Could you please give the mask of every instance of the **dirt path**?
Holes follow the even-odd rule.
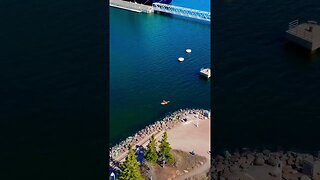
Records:
[[[188,173],[183,175],[176,179],[179,180],[184,180],[191,177],[205,173],[209,170],[210,166],[210,164],[208,160],[205,164],[194,170]]]

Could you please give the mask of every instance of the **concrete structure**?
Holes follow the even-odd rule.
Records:
[[[312,51],[314,51],[320,48],[320,24],[314,21],[309,21],[306,23],[299,24],[299,23],[298,19],[289,23],[289,27],[287,31],[286,32],[286,36],[288,40],[306,48]]]
[[[134,12],[140,13],[141,12],[148,13],[152,13],[154,12],[152,7],[147,5],[139,4],[127,1],[119,0],[110,0],[109,3],[110,6],[113,7],[122,9],[127,10]]]
[[[314,179],[319,179],[320,177],[320,161],[314,161],[314,160],[310,158],[307,158],[303,160],[302,165],[302,172],[307,175],[313,178]]]
[[[113,7],[130,11],[139,13],[143,12],[144,13],[154,13],[154,11],[164,12],[166,13],[178,15],[182,16],[201,20],[210,21],[211,17],[211,16],[210,12],[203,11],[187,8],[160,3],[153,3],[152,6],[145,5],[122,0],[110,0],[109,3],[110,6]]]

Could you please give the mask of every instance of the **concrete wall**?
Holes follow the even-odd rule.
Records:
[[[299,45],[307,49],[312,50],[313,47],[311,42],[308,41],[297,37],[287,32],[286,34],[286,38],[290,41]]]

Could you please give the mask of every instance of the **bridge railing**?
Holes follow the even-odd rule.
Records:
[[[167,13],[174,14],[187,17],[203,20],[207,21],[211,21],[211,13],[209,12],[198,10],[187,8],[176,6],[171,5],[167,4],[159,3],[154,3],[152,4],[154,11],[158,11]]]

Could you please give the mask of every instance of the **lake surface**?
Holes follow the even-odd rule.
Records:
[[[133,134],[147,125],[159,120],[167,114],[181,108],[210,108],[210,80],[206,80],[199,77],[199,70],[203,67],[210,67],[210,24],[178,17],[159,14],[140,14],[114,8],[110,8],[110,122],[110,143],[114,144]],[[206,0],[197,1],[195,0],[191,1],[174,0],[173,4],[208,11],[210,8],[210,1]],[[168,106],[161,106],[160,104],[163,99],[171,101]],[[186,60],[180,64],[176,59],[181,56]],[[187,48],[192,48],[192,54],[185,54]]]
[[[298,150],[320,150],[319,138],[320,112],[320,53],[311,55],[307,52],[287,42],[285,38],[285,33],[289,22],[298,19],[302,22],[308,20],[320,21],[320,2],[316,0],[299,1],[291,0],[281,0],[229,1],[215,2],[214,10],[213,49],[213,63],[215,67],[213,91],[213,108],[214,120],[212,132],[213,142],[213,148],[217,151],[245,147],[292,148]]]
[[[107,125],[106,117],[107,95],[106,67],[107,59],[107,30],[106,4],[102,1],[93,2],[88,0],[66,1],[53,0],[43,1],[5,1],[0,2],[1,29],[0,42],[0,80],[1,84],[0,91],[0,110],[1,134],[0,139],[2,143],[0,152],[1,166],[1,179],[99,179],[105,171],[105,146],[107,142],[105,125]]]

